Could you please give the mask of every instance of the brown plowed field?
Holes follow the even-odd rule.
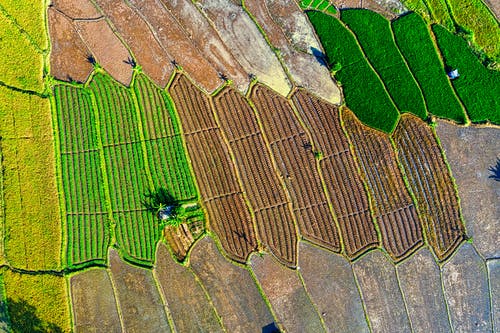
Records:
[[[118,38],[113,32],[108,24],[104,19],[97,21],[80,21],[74,22],[81,37],[89,48],[97,61],[113,78],[125,85],[129,85],[132,77],[132,66],[124,62],[131,58],[128,51]]]
[[[174,255],[178,261],[182,261],[185,259],[188,252],[195,240],[188,227],[186,224],[182,224],[178,227],[172,226],[166,226],[164,230],[164,234],[165,238],[171,249]]]
[[[220,123],[221,128],[224,132],[234,155],[243,186],[247,194],[251,206],[256,213],[256,218],[259,234],[262,240],[273,252],[276,256],[289,265],[295,266],[297,257],[297,237],[294,226],[293,218],[288,206],[288,201],[283,187],[273,167],[272,161],[259,127],[255,113],[243,96],[230,88],[226,88],[213,98],[214,104]]]
[[[308,138],[295,116],[291,107],[287,100],[263,85],[256,85],[252,91],[251,98],[257,109],[266,136],[270,142],[270,146],[280,173],[285,182],[291,198],[293,209],[299,223],[300,231],[303,237],[317,244],[335,251],[340,251],[340,244],[338,232],[332,215],[329,210],[327,198],[323,190],[321,178],[316,166],[316,161],[311,148],[307,147]]]
[[[393,135],[396,145],[399,159],[402,164],[409,181],[412,191],[415,195],[418,205],[419,215],[423,222],[428,241],[439,259],[445,259],[460,243],[464,238],[464,228],[460,216],[460,210],[452,179],[449,173],[438,144],[430,127],[417,117],[409,115],[403,115]]]
[[[164,48],[175,60],[193,79],[210,92],[216,89],[222,82],[218,77],[217,72],[214,67],[210,64],[202,53],[193,44],[184,30],[180,27],[178,23],[172,15],[163,5],[159,0],[130,0],[129,2],[136,8],[154,31],[153,34],[157,37]]]
[[[92,71],[94,67],[86,59],[91,53],[83,42],[73,26],[71,21],[62,14],[52,8],[48,8],[48,20],[52,46],[50,55],[51,73],[57,79],[69,81],[85,82]]]
[[[234,166],[213,115],[209,102],[209,98],[199,90],[184,75],[178,75],[174,80],[170,88],[170,92],[177,108],[185,136],[186,143],[202,199],[207,209],[210,226],[219,237],[223,247],[231,258],[244,263],[247,257],[256,247],[256,240],[251,217],[243,197],[242,192],[237,180]]]
[[[91,0],[51,0],[51,5],[59,10],[69,17],[73,19],[88,19],[97,18],[102,16],[99,12],[94,6],[91,2]]]
[[[400,260],[423,244],[421,225],[411,198],[405,186],[389,137],[382,133],[361,124],[350,110],[343,108],[342,113],[342,118],[353,145],[372,199],[375,215],[381,231],[384,246],[393,259]]]
[[[200,50],[209,62],[211,62],[218,71],[225,74],[230,79],[234,82],[240,91],[244,91],[248,88],[249,80],[248,74],[241,66],[231,53],[230,49],[224,44],[216,31],[200,11],[196,7],[191,0],[161,0],[164,5],[170,10],[192,41]]]
[[[322,153],[324,157],[320,161],[320,167],[342,234],[345,252],[348,257],[353,258],[359,255],[364,251],[378,245],[378,237],[370,212],[368,197],[365,191],[362,178],[359,174],[357,165],[349,149],[349,144],[340,124],[339,111],[335,106],[324,102],[303,90],[297,90],[293,96],[293,100],[296,107],[311,135],[314,147]]]
[[[170,64],[171,58],[165,51],[154,37],[146,22],[130,7],[125,3],[121,1],[109,0],[94,0],[112,22],[114,26],[125,41],[133,53],[138,63],[146,74],[156,83],[162,87],[165,87],[173,71],[173,66]]]

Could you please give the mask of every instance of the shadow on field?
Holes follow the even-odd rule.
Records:
[[[488,169],[490,172],[491,173],[489,177],[490,178],[494,179],[496,181],[500,181],[500,157],[497,161],[495,166],[492,166]]]
[[[10,319],[10,327],[12,332],[27,333],[36,333],[45,332],[56,333],[63,332],[61,328],[53,323],[44,321],[37,316],[35,307],[22,300],[16,301],[8,297],[7,304],[8,312]],[[7,321],[6,314],[2,314],[2,319]]]
[[[311,50],[312,54],[321,65],[325,67],[328,67],[327,62],[327,58],[325,54],[320,50],[314,47],[311,47]]]

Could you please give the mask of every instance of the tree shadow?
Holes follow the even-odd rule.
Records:
[[[24,300],[18,300],[18,301],[8,298],[7,303],[8,312],[10,320],[10,327],[12,332],[19,333],[39,333],[43,332],[58,333],[62,333],[63,331],[60,327],[53,323],[43,320],[37,316],[35,307],[29,304]],[[8,320],[3,312],[0,320]]]
[[[320,50],[314,47],[311,47],[311,50],[312,54],[321,65],[325,67],[328,67],[327,56]]]
[[[267,325],[262,328],[262,333],[280,333],[280,331],[274,322],[272,323]]]
[[[491,173],[489,177],[487,177],[493,179],[496,181],[500,181],[500,158],[498,159],[497,160],[496,165],[492,166],[488,169],[490,172]]]

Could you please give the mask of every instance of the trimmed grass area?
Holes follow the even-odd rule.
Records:
[[[341,19],[356,36],[361,46],[364,53],[375,70],[380,76],[390,95],[400,112],[410,112],[423,119],[427,119],[427,114],[422,93],[413,76],[400,53],[395,43],[390,26],[390,22],[381,15],[375,12],[363,9],[350,9],[341,12]]]
[[[438,23],[444,26],[451,31],[453,31],[455,27],[452,19],[448,10],[446,0],[423,0],[426,4],[429,9],[432,18],[434,22]],[[459,1],[465,1],[461,0]]]
[[[392,132],[398,120],[399,113],[386,91],[382,83],[365,58],[353,34],[335,17],[316,11],[309,11],[307,14],[317,33],[326,53],[328,64],[335,72],[335,78],[341,83],[346,101],[347,106],[352,110],[360,120],[369,126],[376,128],[388,133]]]
[[[443,63],[437,53],[427,25],[421,17],[415,13],[411,13],[392,22],[392,27],[397,45],[403,55],[415,78],[419,84],[424,96],[428,112],[438,117],[443,118],[451,119],[461,124],[466,122],[466,117],[463,109],[460,103],[456,97],[445,71]]]
[[[464,39],[459,36],[452,34],[443,27],[439,25],[433,25],[432,29],[437,40],[438,45],[445,62],[445,65],[453,69],[458,69],[460,77],[452,81],[453,86],[463,103],[472,122],[481,122],[490,121],[496,124],[500,124],[500,72],[489,70],[482,64]]]

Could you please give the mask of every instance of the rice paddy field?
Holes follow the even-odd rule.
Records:
[[[223,0],[46,0],[12,1],[0,1],[0,194],[0,332],[496,332],[500,330],[499,304],[500,152],[500,86],[498,68],[498,7],[484,0],[362,0],[241,1]]]

